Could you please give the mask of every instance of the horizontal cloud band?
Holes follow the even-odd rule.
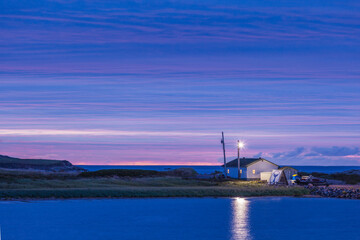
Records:
[[[65,136],[67,135],[71,136],[72,135],[97,136],[170,136],[195,136],[199,137],[204,136],[220,136],[220,133],[216,132],[194,132],[162,131],[132,131],[110,130],[95,129],[77,130],[65,129],[67,130],[51,129],[0,129],[0,135],[9,136],[13,135],[24,136],[36,136],[59,135]],[[282,134],[276,133],[270,133],[245,132],[241,133],[230,133],[225,135],[235,137],[243,136],[241,137],[275,137],[308,136],[314,136],[310,133],[286,133]],[[336,136],[336,133],[327,133],[317,133],[317,136]],[[360,137],[360,134],[354,133],[346,133],[347,136]],[[345,134],[342,133],[338,136],[342,136]]]

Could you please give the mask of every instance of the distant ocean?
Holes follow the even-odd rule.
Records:
[[[137,169],[150,170],[163,171],[170,170],[183,167],[190,167],[194,169],[201,174],[212,173],[216,171],[221,171],[224,169],[220,166],[182,166],[178,165],[176,166],[173,165],[169,166],[164,165],[148,166],[140,166],[118,165],[77,165],[89,171],[95,171],[105,169]],[[306,172],[310,173],[312,172],[331,173],[342,172],[348,170],[356,169],[360,169],[360,166],[291,166],[301,172]]]

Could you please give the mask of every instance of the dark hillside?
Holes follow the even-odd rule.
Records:
[[[63,172],[80,171],[84,171],[84,169],[80,168],[81,167],[73,166],[69,161],[63,160],[59,160],[37,159],[23,159],[0,155],[0,168],[5,169],[10,169],[17,170],[15,169],[24,170],[38,170],[56,172]]]

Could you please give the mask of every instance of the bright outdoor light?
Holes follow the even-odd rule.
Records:
[[[238,142],[238,148],[239,148],[241,149],[245,147],[245,143],[243,142]]]

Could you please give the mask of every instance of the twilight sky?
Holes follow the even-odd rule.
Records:
[[[176,1],[73,1],[69,0],[31,1],[0,1],[0,154],[18,157],[65,159],[77,164],[219,164],[222,160],[221,131],[225,132],[228,158],[236,155],[236,139],[243,139],[248,146],[241,156],[262,156],[279,164],[300,165],[360,165],[360,4],[357,0],[349,1],[284,1],[280,0],[262,1],[251,0],[245,1],[188,0]]]

